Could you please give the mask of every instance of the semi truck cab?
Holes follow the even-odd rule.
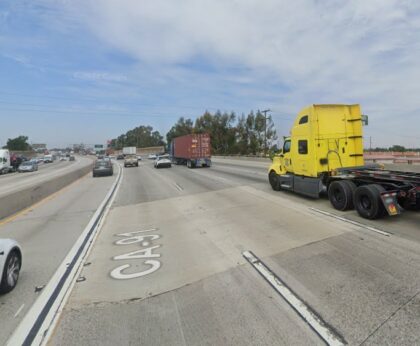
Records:
[[[347,105],[331,104],[323,105],[315,104],[304,108],[299,112],[295,120],[289,137],[285,137],[284,143],[281,153],[274,158],[272,164],[269,168],[269,180],[274,190],[285,189],[315,198],[326,189],[325,177],[331,175],[337,168],[363,166],[364,162],[363,158],[362,115],[359,105]]]

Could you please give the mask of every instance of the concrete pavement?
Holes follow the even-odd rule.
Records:
[[[350,344],[389,344],[412,345],[420,342],[418,307],[420,287],[420,269],[419,214],[411,213],[396,219],[389,218],[372,223],[377,227],[393,231],[390,237],[310,211],[309,206],[335,212],[326,200],[313,200],[270,189],[263,166],[216,161],[212,168],[190,170],[181,166],[158,170],[154,169],[151,162],[143,161],[138,168],[124,169],[124,180],[113,207],[81,275],[87,280],[77,283],[50,344],[154,344],[159,345],[236,344],[259,345],[322,344],[322,340],[255,271],[242,257],[242,250],[252,250],[339,335]],[[351,211],[344,216],[368,225]]]

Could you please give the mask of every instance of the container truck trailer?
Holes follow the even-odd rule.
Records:
[[[289,137],[285,137],[283,148],[274,158],[268,172],[269,183],[274,190],[288,190],[314,198],[318,198],[323,192],[327,193],[329,199],[334,208],[342,211],[355,208],[361,217],[369,219],[377,219],[387,214],[392,215],[398,215],[405,209],[420,210],[420,173],[385,170],[378,165],[365,165],[363,155],[363,141],[362,126],[367,117],[362,115],[359,105],[318,105],[314,104],[303,109],[298,115],[295,120]]]
[[[186,164],[188,168],[203,167],[211,167],[211,146],[209,133],[204,133],[202,134],[190,134],[174,138],[171,143],[170,152],[171,159],[174,164]]]

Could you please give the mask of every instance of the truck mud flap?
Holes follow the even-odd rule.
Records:
[[[401,214],[402,210],[401,206],[398,204],[397,197],[397,191],[386,191],[380,193],[380,197],[387,212],[390,216],[397,215]]]

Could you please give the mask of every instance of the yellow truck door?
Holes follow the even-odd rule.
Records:
[[[307,108],[302,110],[297,117],[292,130],[291,157],[293,168],[293,172],[297,175],[301,175],[311,177],[316,176],[316,173],[314,165],[316,158],[316,153],[314,149],[312,129],[313,124],[312,121],[312,112],[311,108]]]
[[[290,172],[291,173],[293,172],[293,168],[291,158],[291,141],[290,139],[286,139],[283,146],[283,150],[281,158],[282,166],[286,172]]]

